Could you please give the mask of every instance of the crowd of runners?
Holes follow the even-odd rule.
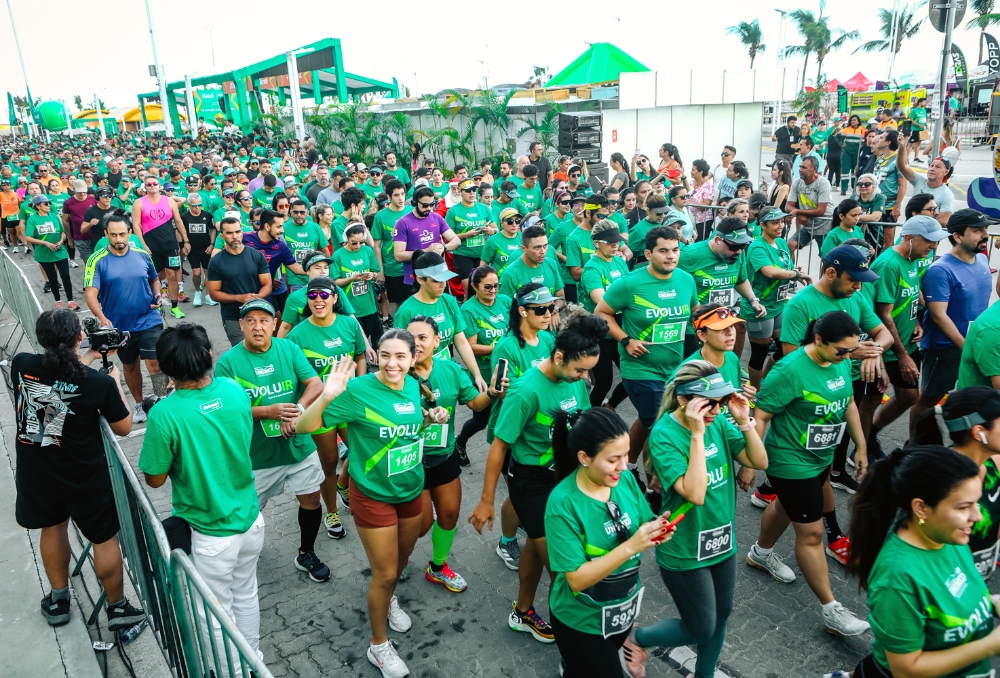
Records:
[[[262,508],[287,490],[297,498],[300,544],[288,563],[319,584],[337,578],[315,553],[318,534],[341,540],[354,528],[370,565],[367,658],[388,678],[409,675],[397,648],[413,624],[394,592],[399,581],[416,574],[459,595],[469,584],[449,564],[460,520],[497,533],[496,554],[518,577],[495,584],[514,592],[506,625],[542,643],[557,643],[562,676],[642,676],[651,649],[689,645],[698,652],[693,678],[713,677],[722,650],[740,561],[764,574],[754,586],[781,586],[798,577],[773,549],[791,524],[797,566],[816,598],[815,612],[833,635],[875,637],[853,676],[987,676],[1000,644],[992,619],[1000,603],[985,587],[1000,554],[1000,305],[988,305],[995,285],[987,254],[990,217],[951,205],[954,155],[929,156],[926,174],[909,168],[906,138],[876,121],[868,165],[853,162],[842,189],[856,191],[836,205],[814,139],[792,119],[781,135],[769,186],[754,186],[733,145],[720,150],[720,161],[683,163],[679,147],[664,142],[655,158],[614,154],[606,181],[571,157],[545,159],[540,142],[509,163],[446,167],[415,149],[412,163],[387,150],[369,166],[346,155],[330,157],[312,143],[255,135],[204,135],[197,141],[123,135],[100,146],[91,139],[13,143],[3,150],[0,183],[4,245],[18,263],[35,258],[46,281],[39,341],[60,360],[81,346],[80,311],[130,335],[117,352],[127,391],[107,389],[114,403],[102,410],[116,432],[147,422],[139,467],[152,488],[172,480],[171,543],[185,549],[255,651],[261,632],[255,568],[266,536]],[[847,569],[867,592],[868,611],[841,606],[830,583],[829,563]],[[18,518],[26,528],[48,528],[82,509],[66,499],[59,516],[27,503],[19,483]],[[204,327],[185,321],[186,305],[215,306],[230,346],[213,345]],[[488,445],[482,485],[461,482],[472,439],[482,432]],[[739,503],[763,509],[755,543],[736,544],[735,519]],[[636,624],[643,595],[671,598],[680,616]],[[878,433],[902,416],[910,428],[906,447],[883,451]],[[39,444],[37,419],[19,419],[19,461]],[[833,492],[854,494],[848,530],[839,523]],[[639,580],[643,555],[655,558],[664,586]],[[433,557],[427,564],[408,560],[418,539],[429,538]],[[544,573],[552,581],[545,614],[535,607]],[[84,266],[83,297],[74,289],[70,268]],[[627,399],[638,416],[626,422],[616,410]],[[108,526],[90,527],[95,543],[107,542]],[[15,388],[30,381],[15,365]],[[49,607],[62,601],[54,582]],[[821,262],[805,266],[815,247]]]

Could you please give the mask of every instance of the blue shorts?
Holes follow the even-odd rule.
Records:
[[[647,431],[651,430],[656,418],[665,390],[665,382],[660,380],[648,380],[622,379],[622,383],[631,402],[635,408],[640,419]]]

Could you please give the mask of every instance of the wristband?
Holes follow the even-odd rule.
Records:
[[[747,424],[743,425],[737,425],[738,430],[745,432],[749,431],[755,428],[755,419],[752,417],[750,417]]]
[[[305,407],[300,403],[302,402],[297,402],[296,405],[300,413],[302,416],[305,412]]]

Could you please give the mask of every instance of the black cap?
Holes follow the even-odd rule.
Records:
[[[306,286],[307,291],[320,290],[326,290],[332,292],[338,292],[337,287],[334,281],[330,278],[326,276],[318,276],[318,277],[311,279]]]
[[[1000,223],[1000,220],[992,218],[974,209],[968,208],[955,211],[950,217],[947,224],[947,230],[952,233],[960,231],[964,231],[967,227],[979,228]]]

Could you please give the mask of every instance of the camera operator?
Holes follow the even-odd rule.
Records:
[[[44,568],[52,590],[41,600],[41,612],[51,626],[66,624],[70,618],[68,521],[70,517],[93,546],[96,572],[107,594],[108,629],[112,631],[127,629],[143,620],[143,611],[134,607],[124,598],[122,561],[117,539],[119,524],[98,418],[104,415],[114,433],[125,436],[131,429],[127,400],[120,384],[117,368],[105,375],[87,366],[101,356],[91,349],[77,357],[84,336],[78,316],[70,310],[54,309],[39,315],[35,330],[44,354],[21,353],[12,358],[11,374],[15,396],[16,429],[16,520],[24,529],[41,529],[40,549]]]
[[[258,655],[260,618],[256,570],[264,539],[264,520],[259,510],[249,452],[254,424],[250,398],[239,384],[229,378],[213,378],[212,348],[204,327],[190,323],[164,329],[155,347],[163,372],[173,380],[175,390],[151,409],[139,463],[147,484],[155,489],[171,479],[173,514],[191,527],[191,552],[193,564]]]
[[[141,406],[143,396],[140,357],[144,359],[151,379],[154,395],[161,396],[166,394],[169,378],[160,371],[156,357],[156,343],[163,329],[163,322],[159,313],[160,297],[160,284],[150,256],[146,252],[130,247],[128,226],[122,214],[113,213],[108,215],[105,225],[105,233],[109,242],[108,247],[95,253],[85,268],[84,283],[87,306],[102,324],[130,334],[127,344],[118,350],[118,356],[122,363],[126,382],[135,402],[132,418],[133,423],[145,422],[147,417]]]

